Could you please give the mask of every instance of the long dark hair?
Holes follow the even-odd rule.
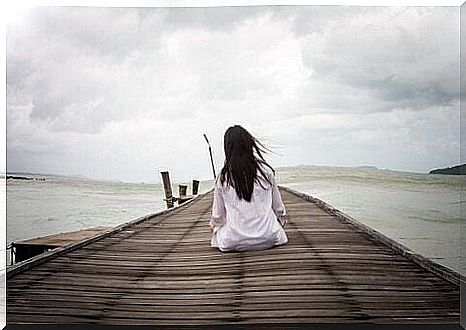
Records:
[[[220,181],[222,185],[226,181],[228,185],[234,188],[240,200],[243,199],[249,202],[251,201],[255,181],[257,182],[265,189],[258,177],[258,170],[264,179],[271,185],[271,181],[264,172],[263,166],[268,166],[275,175],[275,171],[265,160],[262,154],[268,149],[245,129],[238,125],[234,125],[226,130],[224,137],[224,142],[225,162],[220,174]]]

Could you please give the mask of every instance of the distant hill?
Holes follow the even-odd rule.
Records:
[[[375,166],[367,165],[364,165],[356,167],[359,169],[366,170],[375,170],[379,169]]]
[[[463,165],[460,165],[452,167],[439,169],[435,169],[430,171],[429,174],[437,174],[456,175],[466,175],[466,164],[461,164]]]

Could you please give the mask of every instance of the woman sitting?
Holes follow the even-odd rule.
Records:
[[[224,141],[225,162],[220,174],[215,183],[212,213],[210,224],[212,232],[211,246],[223,251],[236,251],[259,250],[267,249],[277,245],[287,244],[288,240],[284,230],[286,213],[275,178],[275,171],[264,159],[262,155],[265,147],[247,131],[238,124],[225,131]]]

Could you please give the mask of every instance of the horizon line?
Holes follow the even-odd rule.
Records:
[[[43,176],[55,176],[73,178],[90,180],[97,181],[115,182],[122,183],[145,184],[161,184],[160,180],[148,181],[127,181],[120,179],[107,179],[89,176],[81,174],[65,174],[55,173],[37,172],[33,172],[23,170],[19,171],[12,171],[0,172],[0,176],[6,177],[6,176],[14,174],[21,174]],[[365,165],[338,165],[316,164],[297,164],[291,165],[276,166],[275,169],[280,169],[302,167],[320,167],[343,168],[353,168],[357,169],[368,168],[376,170],[380,170],[396,172],[414,173],[421,174],[429,174],[429,172],[422,172],[418,171],[406,170],[393,169],[364,164]],[[445,169],[458,166],[466,165],[466,163],[463,164],[453,165],[445,167],[434,168],[430,170]],[[185,180],[180,180],[178,181],[174,181],[171,183],[185,183]],[[199,181],[211,181],[212,178],[208,179],[202,179]]]

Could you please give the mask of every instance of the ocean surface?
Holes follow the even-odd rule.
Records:
[[[318,198],[326,202],[417,252],[442,264],[466,275],[460,256],[460,226],[461,220],[460,207],[465,201],[466,176],[434,175],[364,168],[309,166],[277,168],[278,183]],[[163,186],[159,184],[143,184],[115,182],[56,176],[46,176],[46,181],[7,179],[7,245],[12,241],[99,226],[107,226],[112,227],[139,217],[165,209]],[[201,181],[199,189],[200,193],[207,191],[213,186],[213,181]],[[177,191],[175,183],[172,190]]]

